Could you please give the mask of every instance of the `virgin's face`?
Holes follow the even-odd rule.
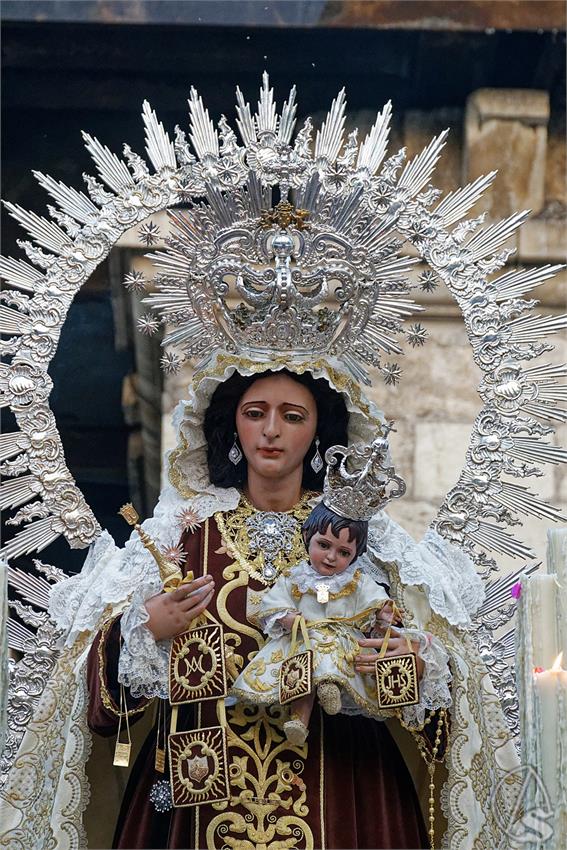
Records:
[[[301,467],[305,456],[315,436],[317,425],[317,410],[315,400],[309,390],[286,375],[276,374],[260,378],[253,383],[239,400],[236,413],[236,427],[243,452],[251,469],[260,477],[279,479],[291,474]]]

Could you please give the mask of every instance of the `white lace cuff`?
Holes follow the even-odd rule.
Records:
[[[452,700],[449,685],[452,679],[449,664],[449,657],[441,641],[433,635],[414,629],[399,629],[399,633],[402,637],[406,637],[412,642],[419,642],[417,655],[425,664],[424,670],[420,683],[420,702],[414,705],[402,708],[402,715],[406,724],[413,728],[419,727],[424,722],[426,710],[433,710],[450,707]]]
[[[274,639],[278,638],[289,631],[283,625],[280,620],[295,609],[283,609],[267,616],[263,621],[262,630],[269,638]]]
[[[133,697],[160,698],[168,699],[168,675],[170,640],[156,641],[151,632],[146,626],[149,616],[144,604],[146,599],[158,592],[160,588],[155,589],[153,593],[146,588],[145,592],[138,590],[134,596],[131,604],[123,613],[121,623],[121,632],[123,641],[120,653],[118,672],[118,680],[129,688]]]

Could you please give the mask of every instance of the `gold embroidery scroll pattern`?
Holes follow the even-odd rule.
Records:
[[[229,712],[229,721],[227,725],[229,778],[231,795],[230,803],[216,803],[211,806],[220,813],[210,821],[206,830],[206,846],[211,849],[252,850],[261,847],[265,850],[312,850],[314,843],[312,831],[305,819],[309,813],[306,787],[301,778],[307,754],[307,743],[298,748],[290,746],[283,733],[283,724],[288,714],[280,706],[254,706],[237,703]],[[259,649],[265,644],[261,631],[232,618],[228,608],[230,594],[247,585],[252,574],[249,564],[241,551],[235,551],[234,540],[253,507],[249,506],[244,510],[215,515],[216,522],[229,555],[236,560],[222,571],[225,582],[217,595],[217,613],[224,625],[252,638]],[[305,556],[300,534],[300,525],[309,511],[306,494],[297,513],[299,542],[296,562]],[[243,807],[245,814],[233,811],[236,806]],[[232,518],[230,533],[224,522]],[[248,660],[252,660],[253,652],[248,654]]]
[[[306,804],[307,790],[302,778],[307,752],[307,744],[297,747],[290,746],[283,735],[282,726],[287,714],[280,706],[266,707],[239,704],[229,710],[228,740],[229,758],[230,803],[219,803],[212,806],[220,812],[209,824],[206,834],[206,846],[212,850],[258,850],[314,850],[314,839],[311,829],[305,819],[310,812]],[[246,809],[246,814],[233,811],[236,806]],[[296,755],[291,761],[290,753]]]

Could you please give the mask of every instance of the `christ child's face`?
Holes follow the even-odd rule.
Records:
[[[348,528],[341,529],[338,537],[333,534],[330,524],[324,533],[317,532],[312,536],[308,546],[308,551],[310,563],[319,574],[323,576],[337,575],[345,571],[355,558],[357,545],[355,540],[349,540],[350,532]]]

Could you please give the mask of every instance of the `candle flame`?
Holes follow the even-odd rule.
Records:
[[[563,668],[562,667],[562,660],[563,652],[560,652],[558,656],[556,658],[551,668],[551,671],[556,672],[561,672]]]

